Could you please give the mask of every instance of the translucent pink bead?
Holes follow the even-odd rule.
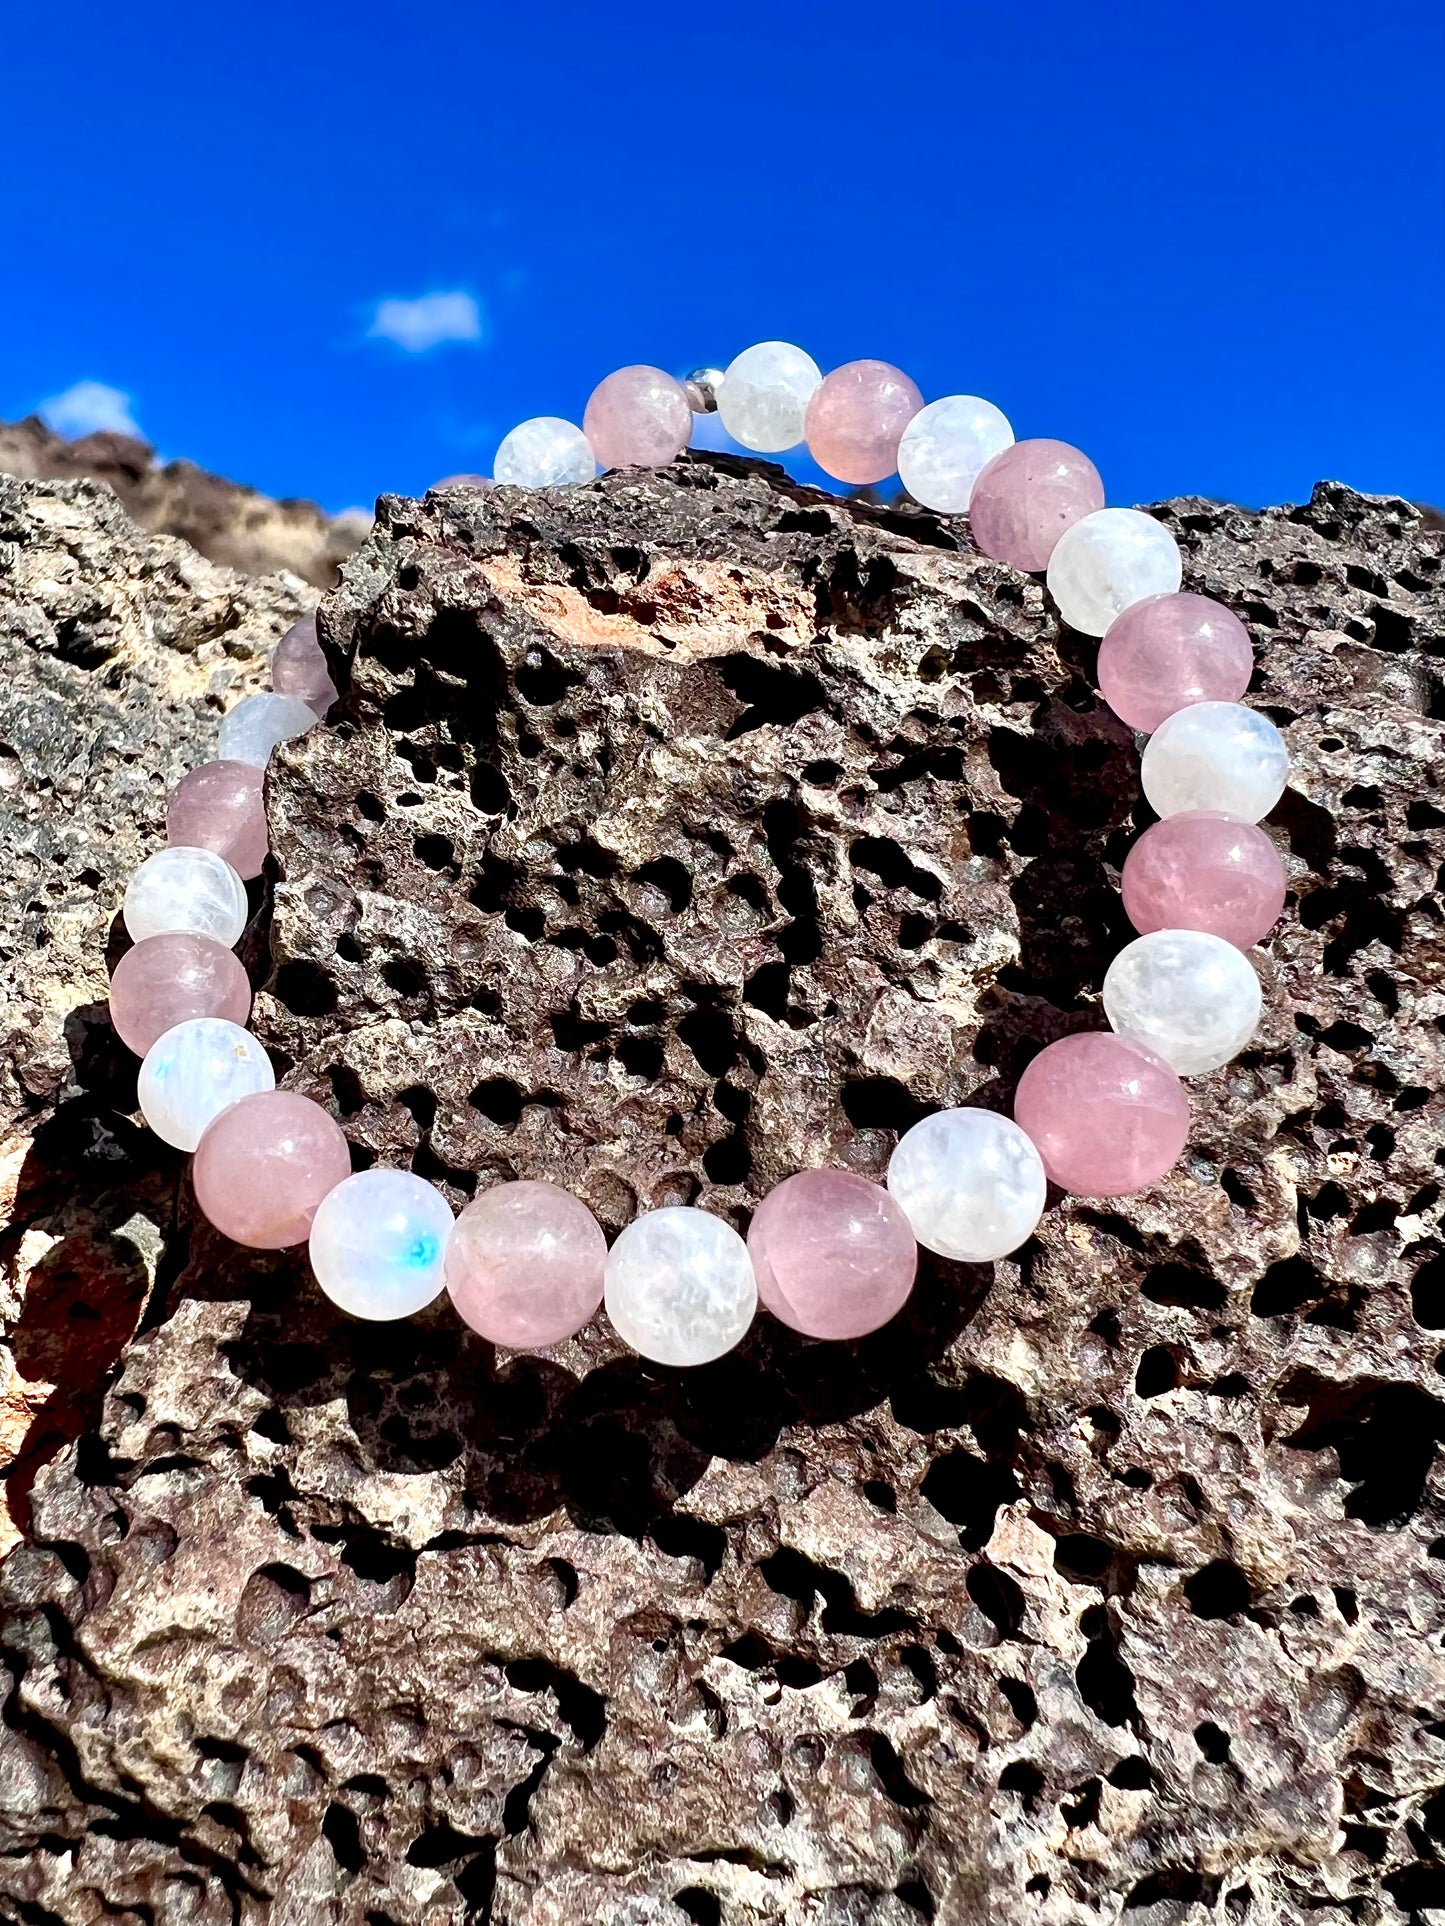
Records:
[[[1068,1036],[1048,1046],[1029,1064],[1019,1082],[1014,1103],[1014,1119],[1037,1147],[1051,1181],[1083,1196],[1116,1196],[1143,1189],[1164,1175],[1177,1161],[1189,1136],[1189,1103],[1178,1076],[1163,1060],[1141,1045],[1108,1031]]]
[[[1185,592],[1148,596],[1129,607],[1113,621],[1100,643],[1097,677],[1101,694],[1120,719],[1133,728],[1151,733],[1176,711],[1203,701],[1237,702],[1247,690],[1253,667],[1253,646],[1244,625],[1227,607],[1203,595]]]
[[[746,1239],[762,1304],[784,1323],[810,1336],[829,1339],[852,1339],[877,1329],[897,1313],[910,1294],[917,1266],[917,1243],[902,1208],[885,1189],[855,1174],[831,1168],[799,1172],[773,1188],[755,1213]]]
[[[809,400],[805,420],[805,437],[810,453],[826,473],[849,484],[864,485],[880,481],[897,471],[899,443],[905,428],[923,406],[921,392],[903,372],[890,364],[872,359],[847,363],[826,375]]]
[[[324,717],[337,699],[338,691],[330,675],[325,656],[318,640],[315,617],[306,617],[292,626],[278,643],[272,662],[272,688],[274,692],[290,696],[305,703],[320,717]]]
[[[1258,825],[1217,812],[1183,812],[1154,824],[1133,844],[1122,869],[1121,890],[1126,913],[1140,935],[1163,929],[1186,929],[1211,933],[1244,950],[1261,940],[1273,926],[1284,908],[1286,884],[1282,863],[1271,839]]]
[[[259,876],[269,847],[263,796],[264,769],[256,765],[232,760],[218,760],[194,767],[176,786],[167,805],[166,828],[168,845],[205,848],[223,857],[242,879]]]
[[[162,1034],[180,1023],[199,1017],[218,1017],[244,1027],[251,1011],[251,990],[245,969],[232,951],[209,937],[186,933],[166,933],[149,937],[136,944],[120,958],[110,982],[110,1012],[113,1026],[127,1048],[142,1058]]]
[[[446,1256],[446,1285],[459,1314],[469,1326],[494,1343],[525,1349],[551,1345],[575,1333],[593,1317],[602,1299],[607,1249],[605,1237],[591,1210],[564,1189],[546,1182],[513,1181],[485,1190],[463,1209],[453,1228]]]
[[[968,510],[973,539],[984,554],[1030,573],[1045,570],[1058,538],[1077,521],[1105,506],[1105,489],[1095,465],[1079,449],[1061,441],[1043,438],[1018,441],[993,458],[977,477]]]
[[[674,460],[688,444],[692,429],[692,411],[683,385],[659,368],[641,364],[621,368],[605,378],[593,391],[584,414],[583,431],[601,467],[664,465]]]
[[[210,1222],[233,1242],[257,1249],[280,1249],[302,1243],[309,1237],[315,1213],[325,1196],[352,1173],[348,1142],[337,1124],[319,1105],[292,1091],[266,1091],[242,1097],[221,1112],[203,1131],[191,1169],[197,1203]]]

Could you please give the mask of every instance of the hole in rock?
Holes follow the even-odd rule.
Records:
[[[343,1805],[333,1802],[328,1806],[322,1822],[322,1832],[340,1869],[351,1875],[358,1874],[366,1863],[366,1855],[361,1839],[359,1825],[355,1814]]]
[[[1190,1608],[1197,1617],[1208,1619],[1224,1619],[1246,1611],[1251,1595],[1248,1579],[1238,1566],[1227,1560],[1215,1560],[1191,1575],[1184,1583],[1184,1592]]]
[[[724,656],[718,665],[725,687],[745,707],[728,728],[725,739],[730,741],[765,726],[791,727],[809,713],[825,706],[826,697],[822,684],[811,672],[785,668],[761,661],[756,656]]]
[[[1164,1394],[1177,1388],[1180,1381],[1179,1366],[1170,1348],[1161,1344],[1147,1348],[1142,1354],[1136,1371],[1135,1388],[1138,1395],[1146,1399]]]
[[[658,891],[666,898],[673,914],[680,914],[690,905],[693,891],[692,878],[682,863],[672,858],[658,858],[644,865],[635,873],[635,880]]]
[[[282,964],[276,972],[274,992],[279,1002],[292,1014],[305,1017],[316,1017],[329,1014],[337,1008],[338,996],[336,985],[328,973],[313,961],[296,960]]]

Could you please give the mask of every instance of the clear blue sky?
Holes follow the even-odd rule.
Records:
[[[534,412],[579,416],[592,383],[615,365],[644,359],[680,372],[770,336],[797,340],[825,366],[866,354],[898,361],[930,396],[974,391],[1003,406],[1019,434],[1056,434],[1090,451],[1118,503],[1196,491],[1256,503],[1303,497],[1318,477],[1445,501],[1445,6],[1290,0],[1067,0],[641,4],[252,0],[244,8],[178,8],[151,0],[20,0],[3,26],[7,179],[0,274],[0,417],[14,418],[86,381],[114,389],[156,446],[279,494],[311,494],[333,510],[489,463],[502,432]],[[467,337],[419,348],[428,326]]]

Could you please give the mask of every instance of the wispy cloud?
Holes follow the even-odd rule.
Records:
[[[100,382],[88,379],[79,381],[63,392],[40,403],[38,411],[44,421],[57,433],[72,439],[104,430],[142,439],[142,432],[131,411],[132,398],[128,393]]]
[[[482,344],[486,337],[486,316],[478,300],[466,291],[431,293],[412,300],[384,299],[376,305],[367,338],[389,340],[410,354],[421,353],[447,342]]]

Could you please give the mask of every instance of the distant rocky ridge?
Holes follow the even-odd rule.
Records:
[[[251,576],[289,571],[322,590],[335,586],[340,564],[360,546],[372,524],[362,511],[330,517],[308,500],[275,500],[251,488],[214,475],[183,459],[157,464],[152,447],[137,439],[105,431],[70,442],[53,432],[36,416],[14,424],[0,423],[0,471],[27,480],[99,479],[109,484],[133,520],[149,531],[180,536],[207,559]]]

